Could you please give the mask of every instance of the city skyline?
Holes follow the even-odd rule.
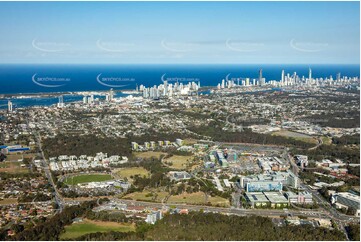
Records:
[[[0,63],[58,63],[89,64],[123,64],[127,63],[138,64],[255,64],[261,63],[276,64],[286,63],[291,64],[327,64],[331,63],[344,64],[360,64],[360,43],[359,2],[148,2],[54,2],[50,3],[40,2],[21,3],[15,2],[0,2],[0,20],[3,24],[0,28]]]

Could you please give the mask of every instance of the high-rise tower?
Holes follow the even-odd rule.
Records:
[[[59,96],[59,101],[57,105],[59,108],[63,108],[65,105],[64,106],[63,96],[61,96],[63,95]]]
[[[259,85],[263,86],[261,85],[265,84],[263,82],[262,73],[262,69],[260,69],[259,72],[259,83],[258,81]]]
[[[13,110],[13,105],[11,101],[9,99],[8,104],[8,112],[12,112]]]
[[[109,101],[112,101],[114,97],[114,93],[113,88],[111,88],[109,94]]]

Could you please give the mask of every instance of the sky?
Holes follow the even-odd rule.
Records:
[[[108,63],[191,64],[228,64],[326,64],[330,63],[341,64],[360,64],[360,2],[85,2],[0,2],[0,63],[94,63],[104,64]]]

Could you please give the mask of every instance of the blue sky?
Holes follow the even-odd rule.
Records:
[[[359,2],[86,2],[0,2],[0,63],[233,63],[237,64],[270,63],[360,63],[360,10]]]

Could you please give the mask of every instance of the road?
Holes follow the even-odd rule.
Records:
[[[312,150],[316,149],[323,144],[323,141],[321,137],[319,137],[317,138],[318,142],[317,145],[308,149],[308,150]]]
[[[42,147],[41,141],[41,137],[39,133],[37,132],[35,132],[36,141],[42,157],[42,166],[44,170],[46,176],[49,182],[52,186],[54,190],[54,195],[55,201],[58,206],[59,212],[61,212],[62,211],[64,207],[64,203],[61,196],[58,191],[56,185],[53,180],[53,178],[50,171],[49,166],[46,160]]]
[[[334,220],[338,227],[345,235],[347,239],[348,240],[349,240],[347,232],[345,228],[346,224],[351,222],[358,223],[361,221],[358,217],[350,216],[340,213],[333,207],[331,206],[329,202],[324,199],[318,192],[311,189],[307,186],[302,184],[301,187],[302,188],[312,194],[315,199],[316,199],[317,203],[318,204],[322,207],[324,211],[323,212],[333,220]]]
[[[282,154],[282,158],[289,162],[290,166],[291,164],[292,172],[296,175],[298,175],[299,171],[299,167],[297,165],[294,161],[292,157],[290,156],[288,152],[288,148],[284,148],[284,152]]]
[[[164,205],[171,206],[176,206],[181,209],[187,209],[190,211],[199,211],[201,210],[211,212],[221,213],[230,215],[231,214],[242,216],[254,215],[263,216],[267,216],[271,217],[275,216],[279,217],[280,216],[286,216],[290,213],[292,213],[292,216],[306,216],[312,218],[323,218],[328,219],[326,218],[330,218],[322,212],[316,211],[311,211],[313,212],[308,211],[298,210],[289,210],[263,209],[251,209],[229,208],[213,207],[209,206],[195,205],[182,204],[172,203],[163,203],[165,204],[159,203],[139,201],[120,199],[120,201],[128,205],[139,206],[150,206],[161,209]]]
[[[46,159],[42,148],[41,137],[39,133],[37,131],[33,130],[33,133],[35,137],[37,145],[41,154],[42,158],[42,166],[44,170],[46,176],[49,182],[52,186],[54,191],[54,195],[55,201],[57,205],[59,210],[57,211],[61,212],[63,210],[64,206],[64,202],[62,198],[57,189],[56,185],[53,180],[52,174],[51,174],[49,166]],[[28,129],[31,130],[29,123],[29,118],[26,118],[26,121]]]

